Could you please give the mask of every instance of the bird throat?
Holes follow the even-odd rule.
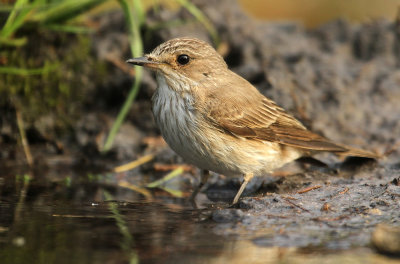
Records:
[[[193,106],[194,102],[193,97],[188,92],[182,91],[177,91],[176,89],[172,89],[166,79],[162,74],[157,74],[157,81],[158,87],[152,98],[153,107],[152,108],[155,120],[162,134],[170,146],[175,144],[182,145],[182,141],[186,133],[188,134],[192,133],[191,129],[196,129],[197,125]]]

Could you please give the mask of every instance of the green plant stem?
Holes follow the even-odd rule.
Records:
[[[199,9],[192,3],[188,0],[176,0],[176,1],[191,13],[206,29],[210,34],[214,43],[215,46],[218,47],[220,40],[217,31],[213,25],[200,9]]]
[[[124,120],[139,90],[140,83],[141,81],[142,69],[139,69],[139,71],[136,71],[135,80],[134,86],[131,89],[113,125],[107,138],[104,147],[102,151],[105,152],[109,151],[111,148],[116,135]]]
[[[142,56],[143,52],[143,45],[140,33],[140,29],[141,25],[144,21],[144,12],[141,6],[140,0],[118,0],[124,12],[129,28],[129,35],[131,51],[134,57]],[[102,151],[104,153],[110,150],[112,146],[115,137],[127,114],[139,90],[142,78],[142,67],[135,66],[135,79],[134,84],[129,93],[114,123],[107,138]],[[130,3],[132,3],[135,8],[131,8]]]

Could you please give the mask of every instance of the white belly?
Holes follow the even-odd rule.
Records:
[[[192,106],[193,104],[192,98],[188,96],[182,96],[169,88],[163,76],[157,75],[158,86],[157,90],[152,99],[153,101],[153,112],[156,123],[160,130],[163,137],[172,149],[190,163],[199,166],[199,162],[205,154],[197,140],[194,140],[194,135],[199,134],[197,121],[196,117],[196,113]]]

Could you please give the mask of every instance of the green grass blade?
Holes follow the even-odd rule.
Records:
[[[131,4],[136,7],[141,5],[141,2],[138,0],[118,0],[122,8],[129,27],[129,33],[130,45],[131,51],[134,57],[142,56],[143,52],[143,46],[140,31],[141,24],[140,17],[144,17],[144,13],[143,9],[139,7],[138,9],[131,8]],[[112,146],[115,137],[127,114],[139,90],[140,85],[142,77],[142,73],[143,69],[139,66],[135,66],[135,79],[134,84],[129,93],[113,125],[107,138],[104,146],[102,152],[106,152],[110,150]]]
[[[15,39],[6,38],[0,37],[0,46],[2,45],[13,46],[17,47],[25,45],[27,41],[27,39],[26,37]]]
[[[215,45],[218,46],[220,41],[218,35],[218,34],[215,28],[209,20],[200,9],[199,9],[192,3],[188,0],[176,0],[179,4],[189,11],[207,30],[210,34]]]
[[[101,4],[108,0],[65,0],[48,4],[43,0],[35,0],[30,2],[29,0],[17,0],[12,9],[3,28],[0,31],[0,43],[5,45],[20,46],[25,43],[21,41],[14,41],[9,37],[28,21],[36,23],[45,24],[52,23],[57,24],[76,17],[81,14]],[[76,33],[88,32],[85,30],[71,27],[67,25],[58,26],[57,30]],[[57,26],[52,25],[54,30]]]
[[[64,32],[78,34],[85,34],[92,33],[94,30],[90,28],[82,26],[78,26],[63,24],[52,24],[48,25],[45,25],[44,27],[51,30],[59,32]]]
[[[29,0],[17,0],[14,5],[12,9],[2,30],[4,30],[4,28],[10,27],[14,22],[17,16],[18,16],[18,12],[20,11],[20,8],[29,3]]]
[[[146,185],[146,187],[150,188],[154,188],[158,187],[164,183],[182,174],[183,172],[183,168],[181,167],[179,167],[166,175],[162,178],[158,180],[153,182]]]
[[[7,20],[0,32],[0,36],[3,38],[7,38],[9,37],[22,25],[26,18],[29,12],[33,9],[34,5],[31,5],[30,8],[21,8],[29,4],[28,0],[17,0],[15,3],[13,8],[7,19]]]
[[[70,19],[75,18],[81,14],[101,4],[107,0],[65,0],[55,4],[49,5],[41,10],[40,10],[33,15],[30,20],[34,22],[45,24],[46,23],[61,23]]]

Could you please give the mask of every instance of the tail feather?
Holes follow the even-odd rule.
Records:
[[[378,159],[382,157],[382,156],[376,153],[370,151],[354,148],[347,146],[337,144],[340,146],[346,149],[345,151],[341,152],[336,152],[337,155],[342,156],[348,156],[361,157],[365,158]]]

